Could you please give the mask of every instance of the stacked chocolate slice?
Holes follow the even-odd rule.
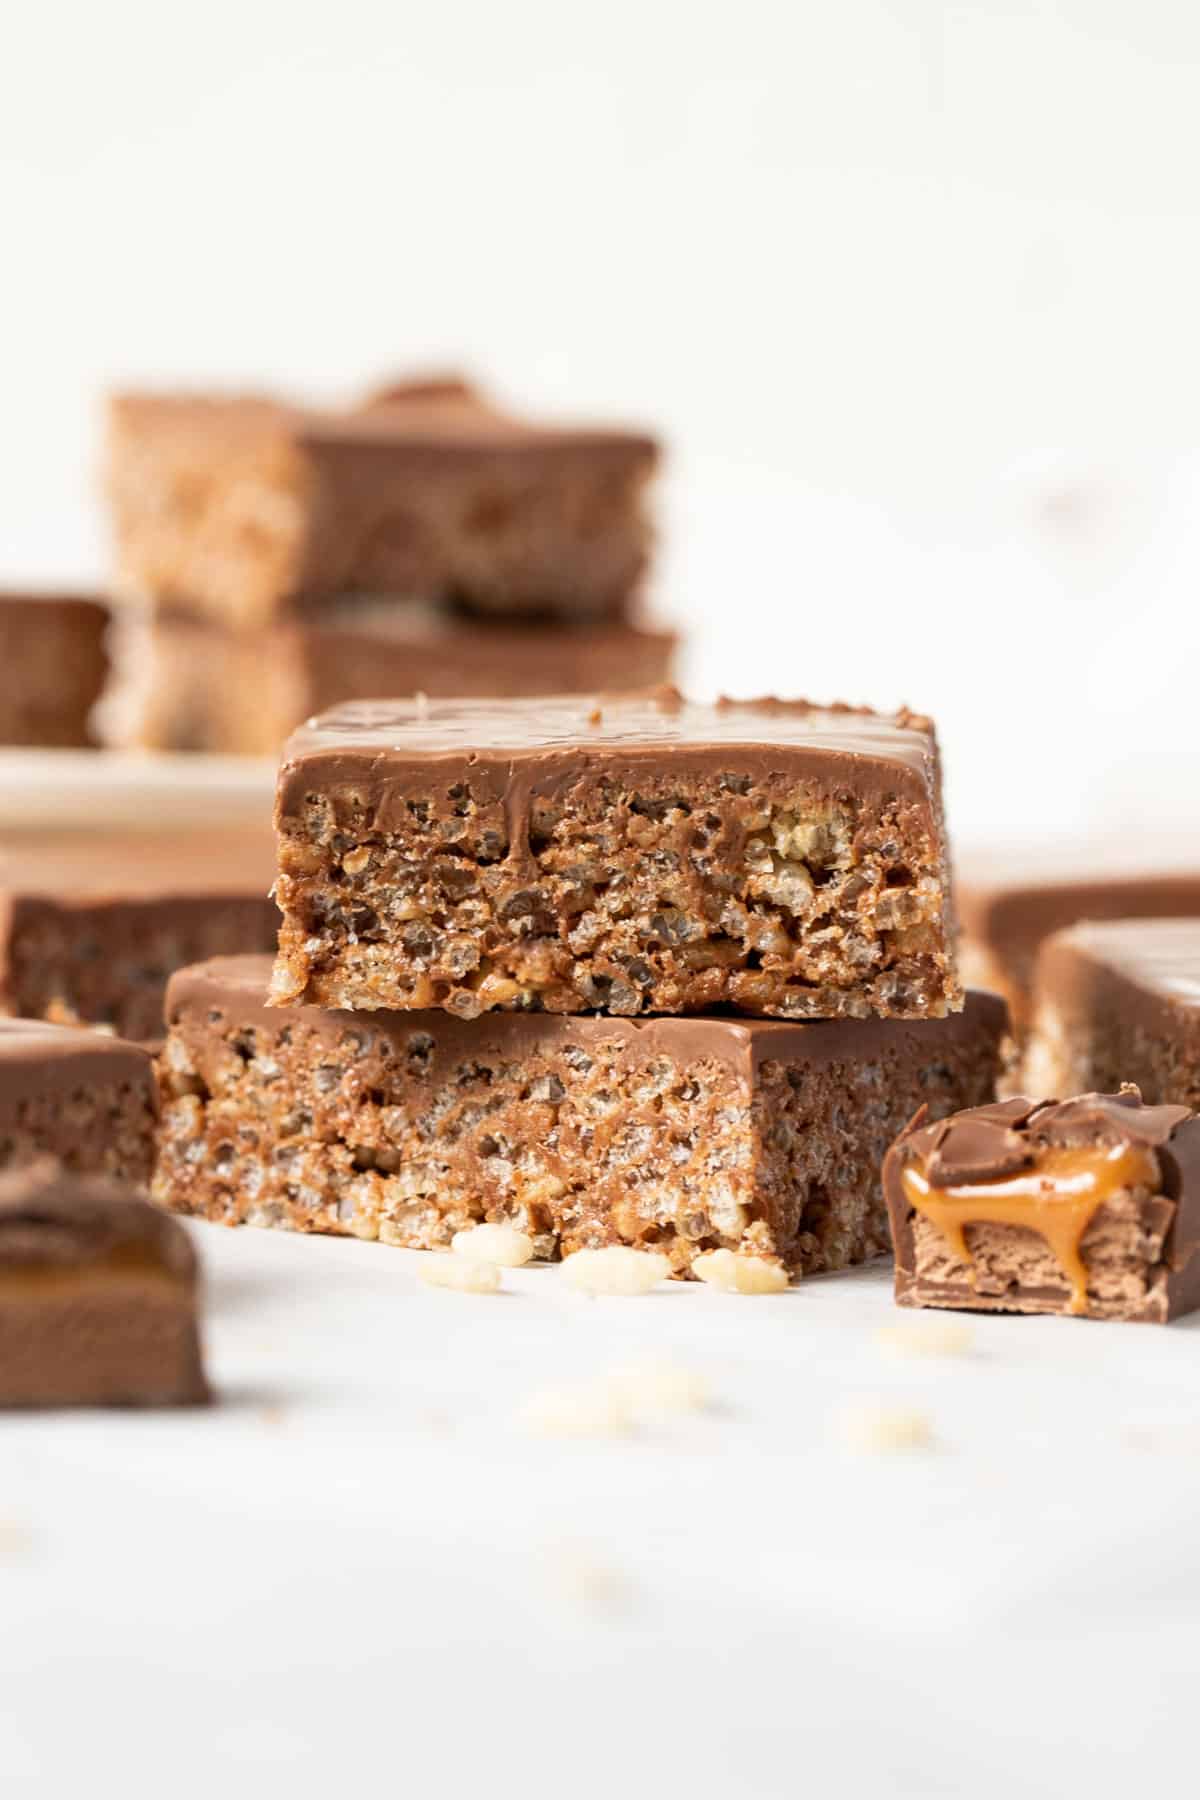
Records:
[[[294,725],[340,701],[391,693],[530,695],[638,687],[664,678],[675,643],[669,633],[641,628],[634,613],[652,544],[646,492],[659,455],[654,440],[643,433],[530,424],[510,418],[460,380],[395,385],[350,410],[317,412],[256,395],[229,398],[130,394],[112,402],[107,483],[116,543],[118,592],[142,604],[148,616],[149,654],[133,735],[152,747],[275,754]]]
[[[612,1243],[657,1250],[684,1276],[703,1252],[724,1251],[794,1273],[846,1267],[889,1247],[878,1169],[887,1144],[922,1104],[936,1117],[993,1098],[1007,1013],[995,996],[963,995],[955,969],[951,899],[933,728],[925,718],[769,701],[701,708],[667,690],[593,701],[404,702],[342,706],[298,731],[284,750],[277,801],[282,927],[279,957],[217,960],[177,975],[168,994],[167,1093],[157,1196],[181,1211],[436,1249],[476,1221],[512,1222],[545,1258]]]

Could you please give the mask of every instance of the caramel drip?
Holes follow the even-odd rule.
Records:
[[[909,1204],[940,1230],[954,1254],[967,1265],[974,1285],[974,1262],[964,1237],[968,1224],[993,1224],[1027,1228],[1042,1235],[1071,1285],[1070,1312],[1080,1314],[1087,1310],[1087,1272],[1080,1254],[1080,1243],[1096,1211],[1118,1192],[1140,1186],[1157,1188],[1159,1177],[1157,1161],[1150,1149],[1126,1143],[1108,1147],[1051,1147],[1040,1150],[1034,1167],[989,1181],[934,1188],[923,1171],[911,1165],[902,1170],[902,1185]]]

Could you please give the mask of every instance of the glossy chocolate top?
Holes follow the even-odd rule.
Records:
[[[968,1110],[933,1124],[924,1124],[919,1114],[897,1144],[907,1155],[920,1160],[932,1188],[950,1188],[995,1181],[1032,1165],[1047,1144],[1128,1143],[1155,1150],[1166,1147],[1178,1129],[1197,1117],[1190,1108],[1170,1105],[1145,1106],[1136,1087],[1126,1085],[1119,1094],[1088,1094],[1065,1101],[1038,1102],[1020,1097]]]
[[[153,1092],[153,1071],[150,1056],[143,1048],[94,1030],[50,1024],[39,1020],[0,1017],[0,1109],[37,1095],[64,1094],[95,1084],[133,1083]]]
[[[1126,983],[1157,997],[1200,1009],[1200,918],[1138,918],[1101,922],[1085,922],[1055,935],[1048,943],[1038,972],[1044,972],[1051,987],[1060,952],[1077,965],[1082,959],[1122,977]]]
[[[530,1050],[618,1041],[637,1054],[663,1054],[685,1062],[711,1057],[745,1073],[768,1061],[860,1064],[910,1045],[932,1057],[947,1047],[996,1044],[1007,1028],[1007,1010],[997,995],[968,992],[963,1012],[936,1020],[913,1021],[881,1019],[790,1022],[733,1015],[625,1017],[496,1010],[466,1022],[447,1012],[334,1011],[314,1006],[275,1008],[266,1005],[273,964],[268,955],[215,958],[176,973],[167,988],[166,1015],[169,1028],[184,1014],[220,1013],[227,1019],[273,1031],[303,1025],[336,1043],[346,1034],[376,1033],[406,1044],[414,1035],[427,1034],[447,1058],[497,1051],[515,1058]]]
[[[120,1184],[99,1178],[72,1175],[49,1157],[0,1176],[0,1275],[98,1265],[155,1267],[183,1282],[194,1281],[198,1262],[186,1232],[177,1221]]]
[[[284,746],[276,819],[294,817],[315,785],[344,782],[375,793],[395,790],[413,777],[484,780],[499,794],[522,782],[540,792],[560,786],[579,774],[651,767],[680,771],[723,769],[753,778],[779,773],[814,774],[833,785],[877,788],[911,784],[915,776],[927,796],[937,783],[936,748],[931,721],[909,712],[888,715],[838,704],[826,707],[771,698],[706,705],[686,701],[667,687],[619,696],[561,697],[520,700],[381,700],[346,704],[305,723]]]
[[[114,428],[137,435],[148,431],[200,450],[208,443],[238,447],[290,442],[321,451],[349,450],[436,459],[452,455],[457,461],[478,454],[607,454],[652,464],[659,450],[655,439],[645,433],[602,427],[534,423],[512,417],[495,408],[480,392],[456,377],[393,384],[370,397],[366,404],[345,409],[301,407],[262,394],[132,393],[114,395],[111,405]]]

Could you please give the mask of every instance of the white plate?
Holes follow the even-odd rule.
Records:
[[[153,828],[252,824],[269,818],[276,770],[275,761],[226,756],[143,752],[2,749],[0,753],[0,829],[57,829]]]

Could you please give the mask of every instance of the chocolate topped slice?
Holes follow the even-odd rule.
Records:
[[[445,1012],[363,1012],[268,1005],[268,958],[220,959],[176,975],[168,992],[169,1034],[161,1061],[165,1109],[154,1195],[164,1207],[213,1219],[342,1234],[413,1248],[445,1248],[455,1231],[482,1220],[511,1223],[530,1236],[536,1255],[550,1259],[585,1247],[623,1243],[661,1251],[682,1276],[700,1253],[718,1249],[770,1257],[797,1274],[844,1267],[886,1252],[888,1239],[878,1176],[883,1149],[920,1102],[936,1117],[992,1094],[1008,1020],[997,996],[970,994],[964,1010],[943,1019],[789,1022],[723,1016],[622,1018],[497,1011],[466,1021]]]
[[[48,748],[86,748],[95,744],[90,717],[104,687],[109,667],[107,644],[110,616],[108,606],[97,598],[71,595],[0,592],[0,745]]]
[[[232,829],[221,832],[36,832],[8,835],[0,843],[0,1011],[59,1022],[106,1025],[128,1040],[160,1039],[166,981],[175,968],[207,955],[274,948],[279,915],[269,895],[274,873],[273,847],[269,832]]]
[[[180,1225],[121,1184],[69,1174],[51,1159],[0,1176],[0,1407],[41,1406],[195,1404],[209,1398],[202,1369],[196,1321],[197,1265],[190,1241]]]
[[[1098,853],[1092,871],[1047,868],[1044,873],[1027,862],[1002,867],[968,861],[959,883],[959,904],[964,937],[964,977],[973,985],[990,987],[1005,996],[1020,1036],[1029,1028],[1032,1010],[1035,963],[1040,946],[1053,934],[1083,921],[1200,916],[1200,870],[1170,872],[1147,868],[1141,871],[1105,871]]]
[[[144,1049],[100,1033],[31,1021],[0,1018],[0,1168],[25,1165],[46,1154],[78,1172],[100,1172],[142,1187],[147,1185],[153,1163],[157,1103],[152,1061]]]
[[[108,480],[123,585],[163,606],[246,628],[324,606],[349,592],[456,602],[479,612],[619,617],[635,592],[648,560],[651,536],[644,494],[659,457],[656,442],[642,432],[526,422],[507,415],[463,382],[443,380],[393,385],[366,406],[342,411],[302,409],[260,396],[124,395],[112,402]]]
[[[261,630],[240,632],[178,615],[155,617],[148,626],[149,663],[137,739],[151,747],[277,756],[286,738],[302,721],[337,704],[387,692],[441,696],[527,696],[645,688],[668,678],[676,645],[673,633],[620,620],[565,622],[553,628],[528,620],[483,620],[446,607],[414,604],[401,606],[349,602],[316,618],[288,620]]]
[[[902,1304],[1020,1312],[1064,1312],[1097,1317],[1165,1321],[1200,1304],[1200,1118],[1187,1106],[1145,1106],[1136,1088],[1127,1085],[1117,1094],[1089,1093],[1064,1102],[1009,1101],[1005,1106],[972,1109],[934,1127],[915,1120],[886,1155],[884,1185],[895,1250],[897,1300]]]
[[[284,750],[277,796],[282,926],[275,1000],[354,1007],[445,1008],[468,1018],[495,1007],[623,1013],[708,1011],[719,1005],[780,1017],[937,1017],[960,1006],[934,726],[922,716],[771,700],[701,706],[664,689],[594,700],[377,702],[339,707],[299,729]]]
[[[1033,1031],[1027,1057],[1027,1076],[1052,1091],[1084,1087],[1111,1087],[1126,1079],[1136,1083],[1147,1100],[1200,1107],[1200,917],[1089,922],[1051,936],[1043,946],[1037,966]]]

